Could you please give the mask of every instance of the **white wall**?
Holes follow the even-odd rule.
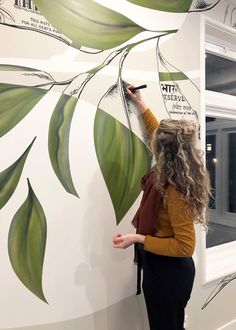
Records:
[[[20,124],[0,140],[0,153],[5,155],[4,160],[0,160],[0,170],[12,162],[34,134],[38,136],[37,143],[30,156],[17,189],[7,206],[2,209],[0,226],[1,238],[1,246],[0,289],[2,298],[0,302],[1,315],[0,329],[17,329],[74,330],[79,328],[89,330],[112,330],[125,329],[143,330],[148,329],[143,298],[135,296],[136,274],[132,261],[133,257],[133,249],[114,251],[111,246],[111,238],[114,233],[133,231],[130,221],[139,203],[140,196],[117,229],[113,208],[96,159],[93,140],[93,124],[96,102],[108,86],[117,79],[117,61],[93,80],[78,105],[73,121],[71,135],[71,146],[72,172],[81,200],[65,193],[51,169],[47,153],[47,131],[51,113],[59,96],[58,91],[50,92]],[[50,305],[44,304],[24,287],[12,271],[7,254],[7,238],[10,220],[27,194],[25,180],[29,176],[48,217],[48,239],[43,279],[44,290]],[[48,41],[46,37],[0,26],[0,38],[7,41],[0,50],[0,63],[22,65],[50,71],[61,79],[100,63],[103,58],[103,54],[92,57],[52,40]],[[184,72],[199,86],[200,82],[200,14],[160,15],[159,22],[150,10],[142,11],[142,17],[133,11],[125,11],[122,6],[119,10],[138,23],[155,27],[169,23],[167,28],[182,27],[178,33],[163,40],[160,45],[162,51],[168,61]],[[187,310],[189,330],[215,330],[236,318],[233,297],[236,283],[231,282],[205,310],[201,311],[201,306],[214,287],[216,283],[202,284],[202,266],[204,262],[204,255],[201,230],[197,226],[198,244],[195,256],[197,270],[193,293]],[[155,55],[155,42],[150,42],[130,53],[124,68],[124,79],[135,84],[147,83],[149,88],[142,93],[158,118],[166,117],[164,106],[161,99]],[[119,110],[119,104],[110,100],[111,114],[125,123],[125,117]],[[223,2],[208,14],[221,20],[222,8],[226,7]],[[192,99],[195,108],[200,109],[200,94]],[[187,84],[185,91],[191,97],[192,84]],[[136,120],[132,119],[136,133],[140,134]],[[205,114],[199,113],[203,123]],[[111,2],[105,2],[111,7]],[[118,6],[115,1],[112,6]]]

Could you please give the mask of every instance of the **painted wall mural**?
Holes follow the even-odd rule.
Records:
[[[220,292],[222,290],[232,281],[235,279],[236,279],[236,273],[233,273],[226,276],[221,280],[219,281],[213,290],[207,298],[206,300],[202,306],[202,310],[206,308],[209,304],[211,302],[215,299],[215,298]]]
[[[8,1],[1,0],[0,5],[0,28],[25,30],[25,33],[34,33],[35,37],[41,35],[76,49],[91,59],[99,55],[101,62],[97,65],[70,75],[65,79],[58,79],[54,72],[42,69],[4,63],[0,64],[0,138],[4,136],[17,127],[50,92],[57,91],[59,95],[48,122],[48,143],[47,150],[53,171],[65,192],[70,194],[78,200],[83,198],[75,182],[71,168],[70,151],[71,147],[70,136],[75,114],[80,106],[79,102],[90,89],[90,84],[98,75],[103,70],[114,64],[117,68],[116,80],[107,86],[96,104],[96,111],[93,130],[94,145],[98,163],[107,188],[114,211],[116,225],[120,224],[140,194],[140,178],[150,168],[152,160],[150,151],[145,142],[142,132],[138,134],[134,131],[131,119],[135,112],[125,92],[124,66],[131,53],[137,48],[151,41],[156,43],[156,60],[157,67],[156,80],[159,87],[166,116],[177,118],[186,118],[194,120],[200,129],[198,110],[192,102],[192,97],[199,97],[199,88],[186,73],[168,60],[162,51],[160,42],[162,38],[175,35],[178,31],[182,23],[176,28],[164,28],[160,23],[160,29],[149,29],[120,13],[92,0],[65,1],[45,0],[23,1],[24,0]],[[35,191],[31,178],[27,178],[28,194],[25,200],[14,214],[9,230],[8,239],[8,253],[13,270],[24,286],[45,303],[50,303],[50,298],[43,288],[42,282],[44,261],[46,253],[47,227],[47,215],[38,195],[42,196],[42,192]],[[36,136],[19,158],[6,168],[0,170],[0,207],[4,208],[16,190],[23,172],[27,170],[28,155],[38,142]],[[130,5],[178,15],[183,14],[185,18],[190,13],[208,10],[217,5],[219,1],[171,1],[129,0]],[[114,116],[106,101],[112,98],[119,99],[122,111],[126,120],[125,124]]]
[[[225,10],[224,14],[223,23],[228,25],[232,27],[232,28],[236,28],[236,5],[235,7],[232,3],[228,4]]]

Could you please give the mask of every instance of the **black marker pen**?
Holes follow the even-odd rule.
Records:
[[[128,89],[133,93],[137,90],[147,88],[147,85],[145,84],[141,85],[140,85],[136,87],[132,87]]]

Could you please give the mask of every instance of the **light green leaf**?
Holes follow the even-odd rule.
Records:
[[[51,163],[55,173],[63,186],[67,192],[79,197],[75,189],[72,179],[70,170],[69,157],[69,136],[71,123],[75,108],[78,100],[76,97],[70,96],[63,94],[58,101],[53,113],[50,121],[48,143],[48,147]]]
[[[21,156],[9,167],[0,173],[0,209],[6,204],[11,197],[15,190],[17,186],[20,179],[21,175],[26,159],[33,144],[36,138],[36,136],[31,143]]]
[[[171,81],[184,80],[189,78],[182,72],[159,72],[159,77],[160,81]]]
[[[80,0],[76,1],[72,0],[34,0],[34,2],[42,13],[56,29],[72,40],[72,46],[76,48],[81,48],[81,46],[103,50],[113,48],[123,43],[144,30],[144,29],[126,17],[91,0]]]
[[[29,180],[28,181],[28,195],[25,201],[14,216],[10,226],[8,241],[8,250],[11,264],[16,274],[22,283],[34,294],[43,301],[47,303],[42,287],[42,278],[43,266],[46,242],[47,230],[46,218],[44,212],[40,203],[31,187]]]
[[[10,84],[0,84],[0,137],[7,133],[9,131],[24,118],[39,101],[47,92],[47,90],[31,87],[27,87]]]
[[[99,164],[115,210],[117,224],[120,222],[137,198],[141,191],[140,184],[141,177],[147,172],[150,167],[151,161],[151,153],[142,141],[131,131],[117,120],[102,110],[98,109],[95,117],[94,130],[94,138],[96,151]]]
[[[157,10],[162,11],[179,13],[183,13],[188,12],[191,6],[193,0],[127,0],[127,1],[137,5]]]

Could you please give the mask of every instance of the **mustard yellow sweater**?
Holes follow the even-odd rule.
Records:
[[[162,202],[160,206],[159,213],[157,219],[157,230],[154,236],[146,235],[144,243],[144,250],[161,255],[176,257],[185,257],[192,256],[195,248],[195,233],[193,219],[185,215],[185,209],[190,207],[177,191],[173,185],[169,184],[165,192],[166,203]],[[147,131],[151,136],[159,124],[149,108],[143,114],[144,123]]]

